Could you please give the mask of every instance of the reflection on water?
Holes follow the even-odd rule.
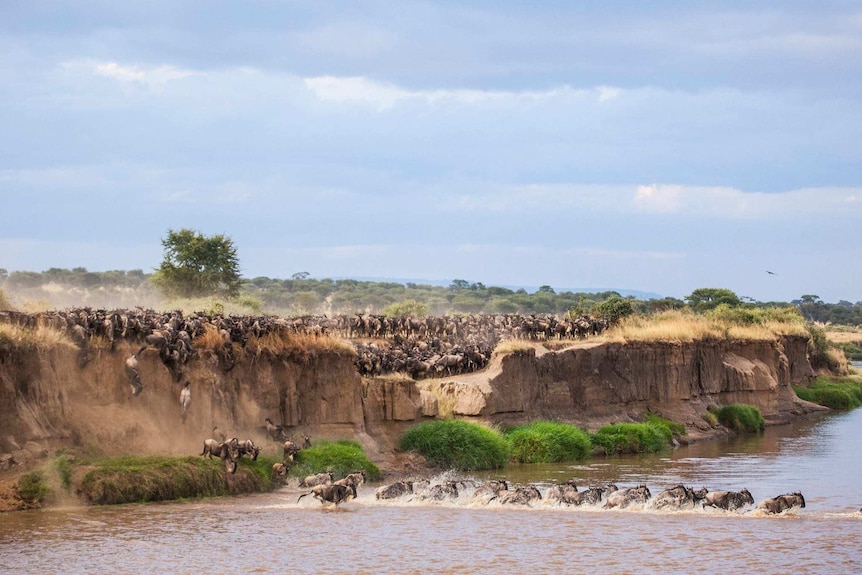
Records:
[[[655,493],[677,483],[721,489],[749,488],[756,500],[799,489],[806,495],[807,507],[789,515],[775,517],[698,510],[681,512],[561,508],[540,504],[530,508],[479,504],[474,499],[441,504],[414,501],[376,502],[373,485],[362,488],[358,500],[336,509],[325,507],[307,497],[297,504],[298,489],[287,489],[272,494],[181,503],[59,510],[0,515],[0,573],[384,573],[633,573],[743,570],[770,573],[850,573],[862,570],[858,541],[862,533],[862,472],[858,456],[862,431],[862,410],[768,429],[764,434],[697,444],[656,456],[615,458],[580,464],[522,466],[505,471],[513,482],[549,485],[575,476],[584,484],[614,481],[622,486],[646,483]]]

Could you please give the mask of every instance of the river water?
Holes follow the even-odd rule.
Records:
[[[468,498],[442,503],[375,500],[375,485],[362,486],[359,498],[337,508],[325,507],[309,496],[297,503],[301,489],[289,487],[271,494],[178,503],[67,509],[0,514],[0,573],[289,573],[400,573],[496,574],[501,573],[722,573],[737,572],[780,573],[862,573],[862,413],[861,409],[770,428],[761,435],[700,443],[662,455],[600,460],[586,464],[523,466],[506,470],[506,478],[519,483],[534,482],[541,488],[576,477],[582,485],[612,481],[623,487],[646,483],[654,494],[678,483],[715,490],[748,488],[756,501],[799,489],[804,494],[807,507],[777,516],[766,516],[752,508],[738,513],[702,509],[672,512],[633,508],[621,510],[555,507],[541,501],[529,508],[484,504]],[[501,476],[499,472],[478,479]]]

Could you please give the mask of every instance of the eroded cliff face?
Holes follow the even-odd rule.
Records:
[[[495,358],[488,370],[470,376],[417,382],[407,378],[361,378],[349,350],[310,350],[302,355],[279,355],[265,351],[257,355],[243,355],[228,364],[218,354],[203,352],[190,362],[178,381],[162,363],[154,349],[138,355],[143,392],[133,397],[123,363],[137,349],[123,342],[113,349],[91,349],[89,360],[81,366],[77,348],[61,345],[40,351],[0,346],[0,453],[12,454],[17,462],[35,455],[23,447],[33,441],[48,449],[67,445],[94,446],[108,453],[155,453],[185,455],[200,453],[203,440],[211,436],[215,425],[230,436],[253,439],[271,453],[279,453],[280,445],[267,439],[262,428],[266,418],[317,439],[358,439],[372,458],[385,465],[404,430],[420,420],[452,414],[500,423],[552,419],[593,427],[606,422],[638,419],[647,409],[692,426],[703,425],[702,415],[710,405],[745,403],[756,405],[768,419],[776,420],[806,409],[789,387],[813,377],[804,338],[786,338],[779,342],[716,342],[629,344],[578,344],[552,353],[541,347]],[[185,379],[191,380],[192,405],[185,423],[180,420],[179,394]]]
[[[473,376],[459,380],[423,382],[422,387],[437,396],[442,411],[461,416],[481,417],[497,423],[521,423],[541,418],[567,421],[593,428],[611,421],[639,420],[648,410],[691,426],[702,427],[707,407],[738,403],[756,405],[768,420],[777,421],[810,409],[810,405],[798,400],[790,385],[808,382],[814,375],[806,354],[806,338],[788,337],[778,342],[702,341],[687,343],[626,343],[577,344],[556,352],[544,351],[540,348],[516,352],[495,360],[499,365],[491,367],[490,376]]]

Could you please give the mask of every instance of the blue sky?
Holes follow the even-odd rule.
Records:
[[[862,214],[862,6],[857,2],[545,2],[538,6],[512,2],[429,2],[157,1],[148,3],[5,1],[0,24],[0,266],[11,271],[83,266],[94,271],[159,267],[166,230],[185,227],[234,238],[244,276],[286,277],[303,270],[315,277],[361,277],[480,281],[487,285],[636,289],[680,298],[700,287],[724,287],[760,301],[789,300],[815,293],[826,301],[862,301],[859,230]]]

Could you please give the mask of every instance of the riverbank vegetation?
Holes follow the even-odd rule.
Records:
[[[509,445],[510,460],[520,463],[544,463],[581,460],[590,455],[591,449],[591,441],[588,433],[572,425],[562,423],[546,421],[538,421],[526,425],[509,428],[504,431],[504,436]]]
[[[192,456],[180,457],[154,456],[123,456],[98,459],[74,465],[82,477],[76,488],[79,496],[86,502],[94,504],[114,504],[163,501],[188,498],[233,495],[266,491],[276,486],[271,479],[271,469],[275,459],[261,456],[257,461],[244,460],[240,461],[235,474],[226,473],[224,463],[219,459],[210,459]]]
[[[296,455],[296,460],[289,473],[292,476],[301,478],[314,474],[328,471],[332,472],[334,477],[340,478],[354,472],[364,471],[369,482],[379,480],[382,476],[380,469],[368,459],[361,446],[358,442],[346,440],[331,442],[322,442],[301,450]]]
[[[715,413],[719,423],[729,429],[739,432],[755,432],[762,431],[765,426],[765,421],[760,411],[754,406],[742,404],[733,404],[719,407]]]
[[[448,420],[422,423],[410,429],[402,436],[401,449],[416,451],[437,467],[457,469],[463,471],[500,468],[509,463],[542,463],[581,460],[591,456],[658,452],[670,447],[674,437],[685,434],[684,425],[648,413],[643,423],[620,423],[603,426],[592,434],[572,424],[548,421],[538,421],[501,430],[466,421]]]
[[[508,463],[510,448],[499,430],[460,420],[448,419],[438,421],[421,423],[407,430],[401,438],[401,448],[406,451],[415,451],[421,454],[432,464],[441,468],[467,471],[502,468]]]
[[[817,378],[806,387],[800,386],[793,386],[798,398],[838,410],[848,410],[862,407],[862,381],[857,378],[831,378],[822,376]]]

